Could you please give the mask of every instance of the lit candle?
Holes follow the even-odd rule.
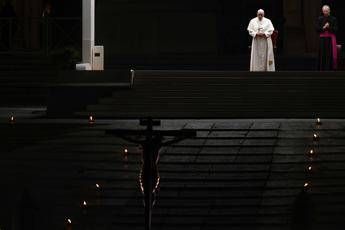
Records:
[[[88,205],[86,201],[84,200],[81,205],[82,213],[83,215],[87,215],[87,207]]]
[[[89,118],[89,123],[92,124],[96,121],[95,120],[94,116],[90,115]]]
[[[318,134],[314,133],[313,135],[313,139],[314,141],[318,141],[320,138],[320,136]]]
[[[313,168],[311,165],[309,166],[307,166],[307,170],[308,172],[312,172]]]
[[[95,191],[96,195],[95,193],[96,197],[96,205],[99,206],[101,205],[101,188],[100,184],[96,183],[95,185],[96,189]]]
[[[15,123],[15,117],[14,116],[10,116],[9,121],[12,125],[13,124]]]
[[[310,157],[311,156],[315,155],[315,150],[314,149],[310,149],[309,152]]]
[[[67,218],[66,221],[66,230],[72,230],[72,222],[70,218]]]
[[[125,148],[123,153],[124,155],[123,156],[123,160],[125,165],[124,166],[126,170],[128,167],[128,154],[129,152],[127,148]]]
[[[322,123],[320,118],[317,118],[316,123],[317,125],[321,125]]]

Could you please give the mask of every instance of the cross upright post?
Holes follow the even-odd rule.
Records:
[[[157,126],[160,125],[160,121],[155,121],[151,118],[140,120],[140,125],[147,126],[146,133],[145,141],[142,145],[143,149],[143,170],[144,192],[145,214],[145,230],[151,230],[152,216],[153,196],[153,192],[151,192],[155,186],[154,182],[156,178],[155,179],[154,171],[158,172],[157,168],[155,171],[156,162],[158,154],[160,147],[160,140],[156,140],[153,131],[153,126]]]

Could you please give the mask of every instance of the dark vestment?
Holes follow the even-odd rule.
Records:
[[[319,54],[319,60],[318,69],[321,70],[334,70],[335,66],[334,64],[333,51],[333,47],[332,38],[330,37],[322,37],[322,35],[320,34],[329,33],[330,35],[334,34],[335,35],[338,29],[337,19],[335,17],[331,16],[326,17],[324,16],[320,16],[317,21],[317,31],[320,35]],[[330,27],[324,30],[323,28],[327,21],[330,25]]]

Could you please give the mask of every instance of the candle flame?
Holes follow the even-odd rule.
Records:
[[[89,118],[89,122],[92,123],[96,120],[95,119],[94,116],[90,115]]]

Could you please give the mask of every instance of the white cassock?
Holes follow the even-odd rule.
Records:
[[[248,30],[249,34],[253,37],[252,43],[251,54],[250,71],[275,71],[275,67],[274,54],[273,45],[271,37],[274,31],[273,23],[268,18],[263,17],[261,21],[257,17],[253,19],[249,22]],[[267,37],[256,37],[257,33],[264,33]]]

